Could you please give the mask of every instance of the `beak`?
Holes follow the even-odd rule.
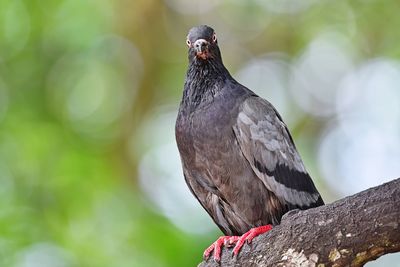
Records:
[[[196,40],[193,46],[196,52],[196,56],[201,58],[204,60],[210,57],[210,54],[208,50],[209,44],[209,42],[204,39],[199,39],[197,40]]]
[[[195,48],[197,53],[202,53],[209,49],[208,48],[209,42],[204,39],[199,39],[197,40],[196,40],[194,44],[194,48]]]

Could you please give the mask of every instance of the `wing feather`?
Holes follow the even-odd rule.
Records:
[[[287,128],[280,116],[271,104],[267,101],[258,97],[253,96],[246,99],[241,106],[239,112],[236,123],[233,128],[236,137],[241,150],[247,160],[256,174],[263,182],[267,188],[288,204],[300,208],[307,208],[322,205],[323,201],[314,184],[306,170]]]

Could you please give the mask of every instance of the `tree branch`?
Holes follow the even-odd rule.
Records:
[[[215,263],[211,256],[207,262],[201,262],[200,267],[223,266],[316,266],[320,267],[327,266],[363,266],[366,262],[374,260],[383,255],[400,251],[400,178],[390,182],[342,199],[328,205],[303,211],[295,210],[288,213],[283,217],[281,224],[275,227],[269,232],[254,239],[250,245],[245,245],[236,258],[231,257],[231,248],[223,248],[221,264]]]

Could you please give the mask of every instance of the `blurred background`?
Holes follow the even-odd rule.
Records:
[[[187,48],[185,42],[188,29],[193,25],[206,24],[213,26],[217,33],[225,64],[237,80],[272,102],[280,112],[290,129],[307,168],[327,203],[400,176],[400,2],[371,0],[356,1],[292,0],[213,1],[157,0],[99,0],[95,1],[63,0],[49,1],[29,0],[1,0],[0,5],[0,266],[32,267],[107,266],[194,266],[200,262],[203,250],[221,234],[187,189],[182,176],[180,161],[174,138],[174,125],[187,68]],[[400,255],[384,256],[366,266],[400,266]]]

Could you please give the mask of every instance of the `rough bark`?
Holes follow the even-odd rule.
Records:
[[[245,245],[235,259],[231,255],[232,248],[223,248],[221,263],[217,264],[212,258],[199,264],[200,267],[223,266],[315,266],[319,267],[328,266],[363,266],[366,262],[374,260],[383,255],[400,251],[400,178],[390,182],[342,199],[330,204],[316,208],[303,211],[295,210],[290,212],[283,217],[281,224],[275,227],[269,232],[254,239],[250,245]]]

